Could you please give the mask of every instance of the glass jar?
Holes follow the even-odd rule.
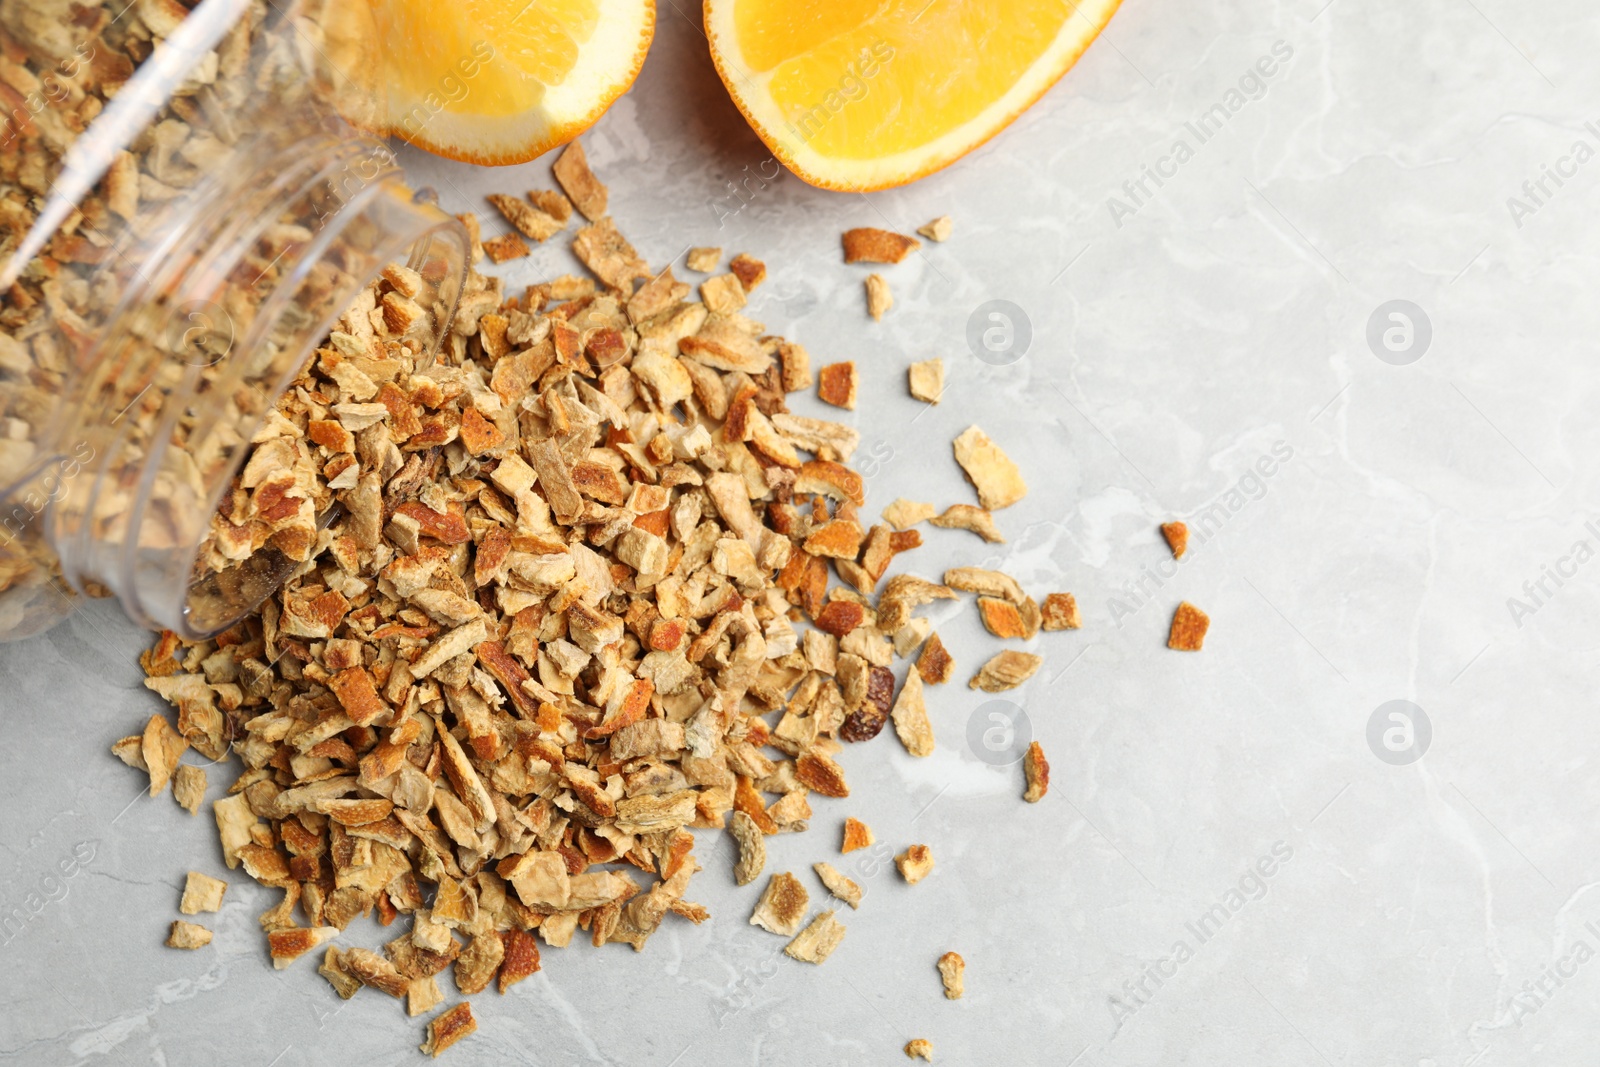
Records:
[[[380,128],[376,23],[364,0],[204,0],[191,11],[177,0],[0,0],[0,419],[0,641],[37,633],[71,612],[78,594],[115,595],[135,622],[199,639],[227,627],[273,592],[313,551],[304,528],[216,571],[208,542],[218,505],[237,487],[241,464],[278,400],[351,302],[391,264],[402,264],[415,300],[441,325],[453,315],[470,254],[463,224],[405,185],[389,147],[360,128]],[[419,367],[431,359],[439,337],[424,324],[396,341]],[[315,517],[310,539],[338,513],[330,503]]]

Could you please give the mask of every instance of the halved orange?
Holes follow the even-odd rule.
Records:
[[[655,27],[654,0],[369,0],[370,8],[354,0],[329,0],[341,12],[323,23],[336,66],[376,104],[362,115],[345,113],[358,124],[394,135],[437,154],[463,162],[496,165],[525,162],[580,135],[632,84],[644,61]]]
[[[950,164],[1000,132],[1056,82],[1106,26],[1121,0],[704,0],[705,24],[715,67],[740,110],[777,157],[806,182],[829,189],[865,191],[903,185]]]

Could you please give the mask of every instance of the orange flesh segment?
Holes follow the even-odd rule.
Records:
[[[742,56],[754,75],[771,74],[766,90],[792,127],[789,132],[823,155],[841,159],[870,159],[917,148],[974,118],[1000,99],[1046,51],[1074,10],[1065,4],[1044,5],[993,0],[892,0],[888,3],[766,0],[739,0],[733,19]]]
[[[382,39],[388,43],[387,71],[391,87],[406,96],[421,97],[434,92],[443,102],[443,110],[489,116],[518,114],[538,105],[547,87],[561,84],[579,60],[580,48],[592,36],[601,13],[595,0],[454,0],[447,2],[419,2],[415,0],[385,0],[376,5]],[[465,58],[489,56],[469,75],[461,65]]]

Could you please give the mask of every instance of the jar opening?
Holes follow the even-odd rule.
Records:
[[[429,292],[416,294],[445,323],[453,313],[466,272],[470,245],[463,225],[405,187],[381,143],[330,141],[299,168],[300,181],[274,184],[276,194],[241,228],[230,202],[219,202],[177,242],[164,234],[179,266],[152,281],[130,286],[124,315],[112,324],[79,407],[92,435],[105,441],[105,457],[88,483],[52,508],[53,535],[67,580],[77,589],[94,580],[115,592],[134,621],[194,640],[213,635],[251,611],[313,556],[338,512],[334,501],[313,501],[276,471],[255,469],[262,441],[298,431],[274,409],[352,303],[393,264],[419,263]],[[239,500],[260,501],[263,493],[278,493],[266,514],[237,524]],[[439,337],[418,335],[400,340],[421,361],[430,357]],[[131,414],[106,423],[107,413],[124,408]]]
[[[268,406],[243,440],[254,440],[282,394],[287,391],[353,299],[392,264],[408,266],[432,282],[431,306],[440,306],[442,324],[451,321],[464,279],[471,249],[462,223],[433,206],[431,191],[414,194],[395,176],[342,200],[343,225],[323,243],[314,263],[307,259],[293,275],[303,280],[291,295],[286,285],[280,290],[281,314],[263,343],[272,347],[299,347],[303,353],[286,375],[268,391]],[[269,542],[235,565],[220,569],[207,565],[203,551],[212,535],[209,529],[192,548],[180,625],[172,628],[189,639],[205,638],[227,628],[261,604],[318,553],[315,539],[300,558]],[[337,259],[355,285],[347,291],[320,293],[315,264]],[[233,472],[219,485],[203,511],[208,520],[218,512],[222,500],[231,490],[249,449],[241,447],[232,462]],[[344,516],[337,499],[315,515],[316,539]],[[415,354],[419,366],[432,359],[442,337],[434,335]],[[364,235],[350,232],[366,230],[389,237],[369,246]],[[365,271],[350,271],[352,256],[357,257]],[[349,191],[339,187],[334,193],[342,198]]]

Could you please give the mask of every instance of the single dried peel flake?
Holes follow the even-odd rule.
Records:
[[[1074,595],[1070,593],[1050,593],[1044,599],[1041,610],[1041,628],[1046,631],[1056,631],[1081,628],[1081,621],[1077,604]]]
[[[953,446],[956,459],[976,490],[982,507],[992,512],[1015,504],[1025,496],[1027,488],[1015,463],[977,426],[971,426],[955,439]]]
[[[715,271],[721,260],[722,251],[720,247],[699,246],[690,248],[686,256],[686,265],[689,270],[701,273],[708,273]]]
[[[942,684],[948,681],[954,667],[954,661],[945,648],[937,632],[927,637],[915,666],[916,671],[925,683],[932,684]]]
[[[980,596],[978,600],[978,607],[983,625],[991,634],[1002,639],[1017,638],[1025,638],[1029,636],[1019,607],[1011,602],[994,597]]]
[[[858,386],[858,377],[855,362],[843,362],[823,366],[818,372],[819,399],[834,406],[853,410],[856,406]]]
[[[458,1041],[476,1031],[477,1024],[471,1010],[470,1002],[464,1001],[429,1021],[426,1041],[420,1046],[421,1051],[435,1058]]]
[[[998,528],[991,512],[973,505],[955,504],[947,508],[942,514],[930,518],[931,525],[943,528],[962,529],[979,535],[984,541],[992,543],[1003,543],[1005,538]]]
[[[897,530],[906,530],[919,523],[934,518],[938,513],[936,508],[930,504],[916,502],[901,498],[896,500],[882,511],[882,519]]]
[[[907,672],[907,675],[891,713],[897,735],[909,753],[915,757],[926,757],[932,755],[935,747],[934,737],[923,696],[923,682],[920,674],[915,668]]]
[[[227,886],[225,881],[194,871],[189,870],[179,909],[182,914],[192,915],[204,912],[217,912],[221,906]]]
[[[1174,558],[1181,559],[1186,552],[1189,531],[1185,523],[1178,521],[1161,524],[1160,530],[1169,547]]]
[[[835,911],[822,911],[784,950],[787,955],[803,962],[821,964],[835,951],[844,938],[847,929],[834,918]]]
[[[408,1016],[414,1017],[427,1013],[444,1002],[444,995],[435,975],[428,975],[411,979],[406,988],[406,1010]]]
[[[843,833],[843,839],[840,850],[843,855],[871,845],[875,843],[875,836],[868,825],[852,817],[847,817],[844,824]]]
[[[1019,607],[1028,599],[1020,584],[1012,577],[1002,572],[990,569],[973,567],[960,567],[947,570],[943,576],[944,583],[952,589],[1003,599]]]
[[[910,393],[913,398],[935,404],[939,402],[944,391],[945,377],[945,369],[942,359],[934,358],[910,364],[908,371],[908,384]]]
[[[203,768],[188,764],[180,764],[173,775],[172,784],[173,796],[177,803],[192,815],[197,814],[200,806],[204,799],[207,783],[207,775]]]
[[[1007,691],[1016,688],[1038,671],[1043,661],[1041,657],[1034,654],[1011,650],[1006,650],[997,654],[985,663],[969,682],[969,688],[978,689],[991,693]]]
[[[729,822],[729,831],[738,845],[738,856],[734,869],[736,885],[745,885],[756,879],[764,868],[766,860],[766,852],[763,832],[749,815],[742,811],[734,811]]]
[[[1026,783],[1026,788],[1023,799],[1030,803],[1035,803],[1042,799],[1048,791],[1050,778],[1050,767],[1039,742],[1035,740],[1030,743],[1024,755],[1023,764]]]
[[[965,961],[961,955],[953,951],[948,951],[938,959],[937,966],[944,988],[947,999],[960,999],[964,993],[964,983]]]
[[[1169,632],[1168,647],[1175,650],[1190,651],[1201,651],[1209,626],[1210,620],[1207,614],[1188,602],[1181,602],[1175,611]]]
[[[890,231],[868,227],[847,230],[842,236],[845,263],[865,262],[887,264],[899,263],[912,251],[920,247],[921,243],[915,238]]]
[[[930,874],[935,864],[929,846],[921,844],[915,844],[908,847],[906,851],[894,857],[896,866],[905,881],[909,884],[915,884]]]
[[[868,313],[873,320],[880,321],[893,306],[894,299],[887,280],[880,274],[874,273],[869,275],[865,281],[866,300]]]
[[[799,932],[808,907],[809,896],[803,884],[790,873],[784,872],[772,876],[751,917],[750,923],[782,936],[793,937]]]
[[[165,943],[169,947],[191,950],[203,947],[212,941],[213,935],[211,931],[199,925],[180,920],[172,922],[169,935]]]
[[[591,170],[581,141],[575,139],[569,143],[554,163],[552,170],[554,176],[573,204],[587,220],[596,221],[605,216],[608,202],[608,191],[605,185],[598,180]]]
[[[283,969],[302,956],[339,935],[340,929],[332,925],[313,928],[292,927],[272,930],[268,932],[269,952],[275,969]]]
[[[830,893],[846,903],[853,909],[859,908],[863,890],[857,883],[844,875],[831,865],[825,862],[813,863],[813,869]]]

